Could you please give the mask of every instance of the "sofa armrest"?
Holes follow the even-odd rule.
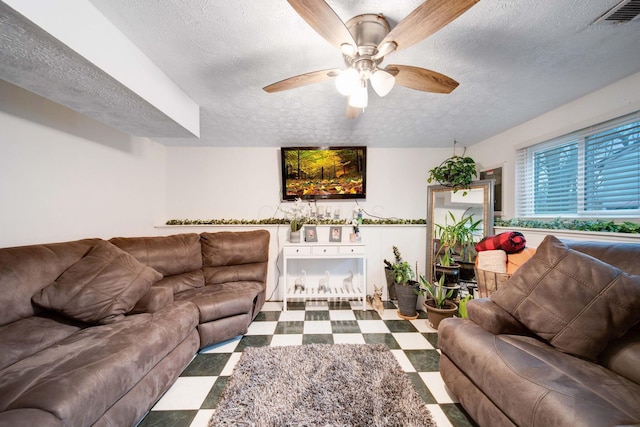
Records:
[[[174,302],[173,296],[173,292],[171,288],[164,286],[154,286],[156,285],[150,287],[146,294],[138,301],[131,312],[131,314],[142,313],[153,313]]]
[[[488,298],[473,299],[467,303],[468,318],[493,335],[505,334],[530,335],[530,331],[516,319]]]

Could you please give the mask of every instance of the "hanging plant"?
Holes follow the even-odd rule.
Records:
[[[454,193],[461,189],[468,189],[470,185],[478,174],[477,173],[475,161],[469,157],[455,155],[455,146],[456,142],[454,140],[454,155],[440,164],[440,165],[432,169],[428,173],[428,182],[436,181],[442,185],[452,187]]]

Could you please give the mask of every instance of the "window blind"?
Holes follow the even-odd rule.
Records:
[[[608,218],[640,215],[640,111],[635,113],[518,150],[516,154],[516,216],[521,217],[579,217]]]

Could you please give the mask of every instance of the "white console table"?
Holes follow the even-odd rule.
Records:
[[[366,246],[361,243],[335,243],[322,242],[318,243],[288,243],[283,245],[283,267],[285,287],[283,295],[283,310],[287,310],[287,299],[338,299],[342,298],[359,299],[363,302],[362,309],[366,311],[366,294],[367,290],[366,281]]]

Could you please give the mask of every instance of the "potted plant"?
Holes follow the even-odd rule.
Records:
[[[435,276],[437,281],[442,275],[446,276],[445,283],[456,284],[458,280],[460,265],[454,261],[455,248],[459,245],[462,235],[464,226],[467,220],[458,221],[453,214],[450,210],[445,218],[445,224],[435,224],[435,237],[440,240],[436,256],[437,260],[434,266]],[[452,224],[447,223],[450,217]]]
[[[460,265],[459,279],[469,281],[473,279],[475,275],[474,266],[475,268],[475,260],[477,253],[475,249],[476,239],[476,234],[482,221],[481,219],[476,221],[473,220],[473,215],[466,216],[461,219],[462,226],[459,231],[459,247],[460,249],[458,262]]]
[[[299,243],[301,240],[301,230],[307,219],[304,211],[304,207],[302,203],[302,199],[297,198],[290,208],[279,208],[285,213],[287,218],[290,222],[290,228],[289,241],[293,243]]]
[[[385,267],[385,275],[387,284],[388,292],[389,299],[395,300],[397,298],[395,290],[395,280],[393,266],[391,262],[386,259],[383,260]],[[394,256],[395,264],[402,263],[401,255],[397,247],[393,245],[392,249]]]
[[[423,304],[427,313],[427,318],[431,327],[437,330],[441,320],[448,317],[453,317],[456,313],[458,309],[457,305],[451,300],[454,290],[445,286],[444,280],[445,276],[442,275],[437,283],[430,283],[424,276],[420,276],[420,284],[418,293],[427,297]]]
[[[418,292],[418,283],[413,280],[414,274],[412,267],[407,261],[403,261],[398,248],[394,246],[393,250],[395,258],[395,262],[391,263],[385,259],[384,261],[390,271],[390,275],[394,281],[395,292],[398,300],[398,316],[404,319],[416,319],[418,315],[416,309]]]
[[[454,155],[439,165],[428,172],[428,183],[435,181],[445,186],[452,187],[454,193],[461,189],[468,189],[470,185],[478,174],[477,173],[475,161],[469,157],[456,156],[454,151]],[[466,195],[466,191],[462,194]]]

